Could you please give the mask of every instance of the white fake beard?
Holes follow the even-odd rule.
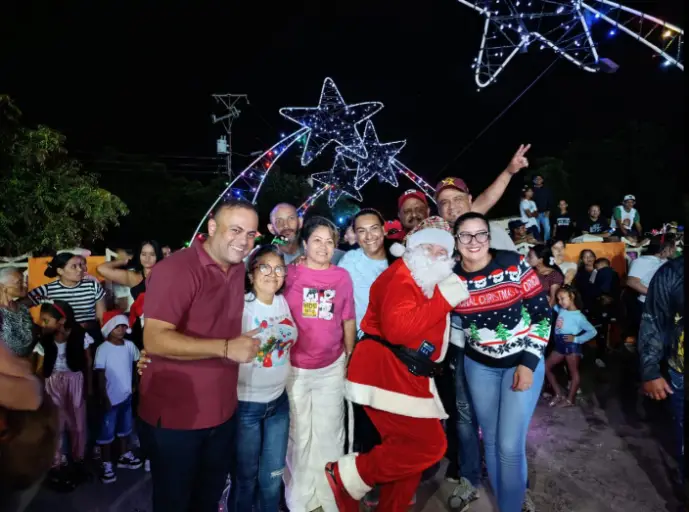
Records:
[[[455,263],[454,259],[449,256],[434,258],[430,256],[425,248],[419,246],[404,253],[403,260],[409,269],[415,281],[427,298],[432,298],[436,285],[452,274]]]

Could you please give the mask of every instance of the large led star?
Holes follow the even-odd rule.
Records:
[[[476,10],[486,19],[478,56],[475,60],[475,79],[480,88],[492,84],[510,60],[519,52],[526,52],[531,42],[538,42],[542,48],[548,47],[585,70],[593,72],[598,70],[598,55],[582,10],[580,2],[571,2],[563,0],[524,0],[520,1],[480,0],[475,1],[459,0],[459,2]]]
[[[674,65],[683,70],[683,30],[676,26],[620,4],[605,0],[456,0],[460,3],[473,9],[485,18],[484,29],[478,55],[474,62],[476,84],[480,87],[486,87],[492,83],[517,53],[526,53],[533,43],[541,49],[549,49],[584,70],[590,72],[615,72],[618,66],[608,59],[599,57],[596,37],[612,38],[617,32],[624,32],[641,42],[662,57],[664,66]]]
[[[346,159],[342,154],[338,154],[330,171],[314,173],[310,176],[313,180],[329,186],[328,205],[332,208],[343,194],[348,196],[358,201],[362,201],[362,197],[359,191],[355,187],[355,183],[357,170],[347,166]]]
[[[378,176],[379,180],[386,182],[395,187],[398,187],[397,172],[392,163],[396,156],[406,144],[406,140],[386,143],[380,143],[372,121],[368,120],[365,125],[362,143],[367,156],[363,158],[350,147],[344,147],[338,148],[338,152],[357,163],[357,173],[354,187],[359,191],[373,176]]]
[[[322,152],[324,148],[332,142],[345,146],[351,146],[358,157],[367,157],[355,125],[368,119],[383,108],[383,104],[379,102],[367,102],[349,105],[345,103],[339,91],[331,78],[326,78],[323,85],[318,107],[286,107],[279,110],[280,114],[286,118],[300,125],[309,129],[301,160],[303,166],[307,165]]]

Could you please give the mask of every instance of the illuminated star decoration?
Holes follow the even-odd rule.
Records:
[[[593,37],[611,38],[618,32],[624,32],[651,49],[664,60],[664,65],[674,65],[683,70],[683,30],[656,18],[607,0],[477,0],[456,0],[460,3],[473,9],[485,18],[484,29],[478,55],[474,60],[475,78],[477,85],[482,88],[494,83],[497,77],[517,53],[526,53],[532,42],[541,49],[549,49],[587,72],[615,72],[618,66],[610,60],[599,57],[598,44]]]
[[[398,187],[397,171],[392,164],[393,160],[406,144],[406,141],[400,141],[385,143],[380,143],[372,121],[368,120],[365,125],[364,133],[362,139],[362,143],[367,156],[363,158],[359,156],[353,148],[345,147],[338,148],[338,153],[343,155],[357,163],[357,171],[355,183],[355,187],[358,191],[370,180],[375,176],[378,176],[379,181],[384,181],[395,187]]]
[[[379,102],[367,102],[350,105],[346,104],[332,79],[326,78],[323,84],[318,107],[287,107],[279,110],[281,115],[309,130],[300,163],[305,166],[312,162],[323,150],[332,141],[344,146],[351,146],[358,157],[367,157],[360,138],[355,126],[371,117],[383,108],[383,104]]]
[[[354,187],[357,170],[347,166],[346,159],[342,154],[338,154],[335,158],[332,168],[328,171],[315,173],[310,176],[313,180],[330,187],[328,197],[328,205],[332,208],[339,199],[344,194],[358,201],[362,201],[362,197],[359,191]]]

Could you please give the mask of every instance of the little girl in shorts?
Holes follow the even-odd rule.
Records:
[[[555,325],[554,349],[547,358],[545,368],[546,376],[556,395],[548,405],[552,406],[567,407],[574,405],[577,391],[580,385],[579,364],[582,354],[582,345],[595,337],[597,333],[596,329],[586,318],[577,305],[581,301],[574,287],[563,285],[556,294],[557,303],[553,308],[557,314]],[[552,368],[566,360],[568,370],[571,380],[567,397],[565,397]]]

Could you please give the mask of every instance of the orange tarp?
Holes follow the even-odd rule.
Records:
[[[52,257],[43,257],[41,258],[30,258],[28,261],[28,289],[31,290],[39,286],[46,284],[55,280],[55,278],[50,278],[43,276],[49,262],[51,261]],[[88,274],[95,276],[101,281],[105,279],[97,273],[97,267],[106,261],[105,256],[91,256],[86,258],[87,262]],[[39,308],[35,307],[30,310],[35,321],[38,322],[39,318]]]
[[[589,242],[568,244],[565,248],[564,260],[572,262],[578,263],[580,252],[587,249],[594,251],[596,258],[606,258],[610,260],[612,267],[622,279],[626,276],[627,269],[625,244],[621,242],[615,243]]]

